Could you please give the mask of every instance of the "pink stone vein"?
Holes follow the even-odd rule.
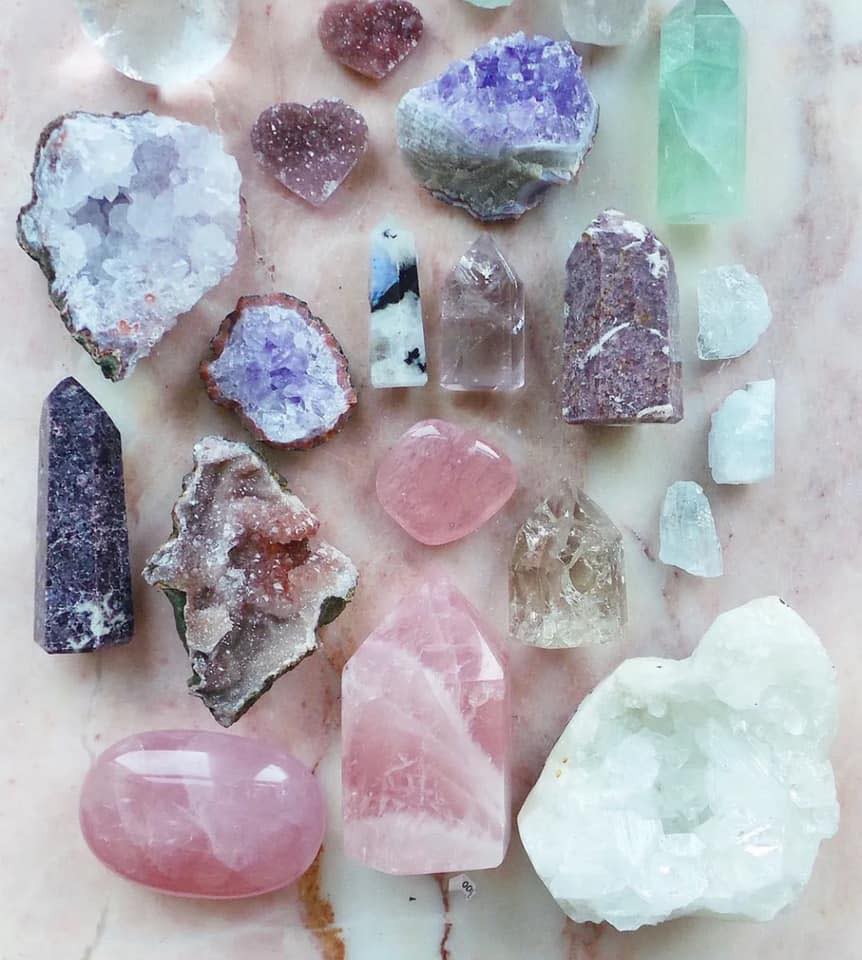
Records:
[[[171,895],[217,899],[243,898],[270,892],[292,883],[311,866],[323,841],[325,818],[322,791],[311,772],[283,749],[254,740],[224,734],[192,731],[152,731],[132,736],[113,745],[96,760],[84,783],[80,804],[80,821],[85,840],[98,860],[125,878]]]
[[[386,874],[411,875],[492,868],[503,862],[510,838],[510,779],[511,717],[507,671],[497,639],[465,597],[447,580],[429,582],[402,601],[392,614],[370,635],[344,668],[342,687],[344,848],[346,855]]]
[[[377,497],[386,511],[408,534],[425,545],[439,545],[455,541],[477,530],[503,507],[517,488],[517,474],[509,458],[471,431],[442,420],[426,420],[415,424],[400,438],[381,463],[376,478]]]

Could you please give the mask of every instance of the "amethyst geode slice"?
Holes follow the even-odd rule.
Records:
[[[187,476],[173,512],[173,535],[151,558],[143,574],[149,583],[162,589],[174,608],[178,631],[188,652],[193,674],[189,684],[191,692],[202,699],[220,725],[231,726],[277,679],[319,648],[317,629],[335,620],[353,596],[358,572],[348,557],[318,537],[319,521],[287,487],[286,482],[245,444],[208,436],[194,446],[194,471]]]
[[[454,62],[439,78],[406,93],[397,111],[398,141],[413,175],[438,199],[465,208],[478,219],[488,221],[516,218],[540,203],[551,186],[573,180],[592,145],[598,126],[599,108],[581,72],[581,60],[570,44],[518,33],[502,39],[494,39],[463,61]]]
[[[285,449],[307,449],[327,440],[342,427],[357,401],[350,379],[347,360],[338,342],[324,322],[313,315],[306,303],[288,294],[241,297],[235,311],[227,316],[211,346],[211,358],[202,363],[200,372],[212,401],[236,411],[255,437],[273,446]]]
[[[236,261],[236,244],[240,223],[240,173],[235,159],[224,152],[221,138],[205,128],[150,113],[111,116],[77,112],[60,117],[46,128],[39,143],[32,175],[34,197],[18,216],[18,240],[25,251],[39,263],[48,280],[51,297],[69,330],[111,380],[122,380],[176,322],[179,315],[189,310],[231,271]]]
[[[679,334],[679,293],[672,255],[650,230],[613,209],[603,212],[587,229],[568,259],[564,346],[563,416],[568,422],[593,424],[672,423],[682,419],[683,411]]]

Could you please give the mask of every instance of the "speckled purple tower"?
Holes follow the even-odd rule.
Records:
[[[587,229],[568,259],[564,342],[563,419],[574,424],[624,425],[642,423],[675,423],[683,418],[682,382],[679,349],[679,292],[672,255],[650,230],[613,209],[603,212]]]
[[[103,408],[74,378],[66,378],[48,395],[43,408],[40,439],[35,620],[35,639],[49,654],[87,652],[128,642],[133,635],[133,611],[121,441],[119,431]]]

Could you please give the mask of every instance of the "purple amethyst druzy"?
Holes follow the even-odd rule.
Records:
[[[49,653],[79,653],[127,643],[133,636],[133,608],[121,438],[115,424],[96,400],[73,378],[68,378],[55,387],[44,403],[41,423],[37,529],[37,557],[35,611],[35,641]]]
[[[550,186],[572,181],[590,149],[598,127],[599,108],[581,71],[581,60],[570,44],[518,33],[502,39],[494,39],[463,61],[454,62],[440,77],[407,93],[397,109],[398,142],[415,177],[439,199],[465,208],[480,220],[514,219],[540,203]]]
[[[288,294],[241,297],[234,312],[227,317],[212,344],[211,358],[201,365],[201,375],[214,402],[236,410],[247,427],[258,438],[274,446],[286,449],[305,449],[324,442],[340,429],[357,401],[350,379],[347,360],[338,342],[324,322],[313,316],[306,303]]]
[[[672,423],[683,419],[681,366],[679,352],[679,293],[672,255],[650,229],[614,210],[606,210],[587,229],[568,259],[564,345],[563,417],[567,422],[597,424]]]

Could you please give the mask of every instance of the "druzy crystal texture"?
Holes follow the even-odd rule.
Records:
[[[746,484],[762,482],[772,477],[775,471],[775,380],[751,382],[744,389],[733,392],[712,416],[709,437],[709,463],[714,481],[720,484]]]
[[[564,481],[556,493],[542,501],[517,532],[513,553],[510,576],[510,628],[512,637],[525,644],[549,649],[577,647],[622,640],[627,617],[627,608],[623,545],[620,532],[598,505],[568,481]]]
[[[342,690],[344,848],[346,855],[384,873],[403,875],[428,874],[499,867],[509,844],[511,725],[508,680],[497,639],[463,595],[449,582],[434,580],[405,598],[363,643],[344,668]]]
[[[679,291],[672,255],[651,230],[614,210],[606,210],[588,227],[568,259],[563,356],[563,416],[568,422],[598,424],[674,423],[683,417],[682,380],[679,347]]]
[[[89,848],[107,867],[129,880],[176,896],[225,899],[250,897],[270,892],[292,883],[308,869],[321,847],[326,819],[322,792],[312,773],[289,753],[259,740],[208,732],[168,730],[140,733],[116,743],[97,758],[84,783],[80,803],[80,825]]]
[[[660,526],[660,548],[659,557],[662,563],[677,567],[695,576],[712,578],[723,575],[722,549],[709,502],[702,488],[694,481],[680,481],[671,485],[667,490],[661,511]]]
[[[123,379],[188,309],[232,270],[236,260],[236,244],[240,223],[240,174],[235,159],[224,152],[221,138],[205,128],[149,113],[121,116],[75,113],[60,118],[46,128],[39,143],[33,173],[33,201],[19,213],[18,239],[25,251],[39,263],[49,282],[50,295],[70,332],[112,380]]]
[[[759,279],[739,265],[703,270],[698,277],[699,332],[698,341],[698,353],[701,359],[714,360],[740,357],[752,349],[772,322],[772,312],[767,295]]]
[[[252,129],[251,140],[255,155],[260,164],[289,190],[315,206],[324,204],[351,173],[367,149],[368,125],[360,113],[339,99],[322,99],[307,107],[298,103],[278,103],[263,111]]]
[[[738,217],[744,212],[747,144],[747,79],[745,29],[724,0],[682,0],[666,18],[662,27],[660,63],[658,202],[662,219],[674,223],[707,223]]]
[[[427,385],[427,359],[419,280],[418,262],[414,235],[389,217],[379,224],[372,233],[369,287],[370,317],[370,373],[372,386],[376,388],[418,387]]]
[[[189,690],[202,699],[218,723],[231,726],[277,679],[319,648],[317,630],[336,619],[353,596],[358,574],[348,557],[318,538],[319,520],[288,490],[285,481],[246,445],[208,436],[194,447],[194,471],[185,478],[182,493],[173,510],[174,535],[152,556],[143,574],[149,583],[162,589],[174,608],[178,631],[187,649],[193,673]]]
[[[525,297],[523,285],[491,236],[483,233],[460,259],[443,285],[440,328],[441,348],[440,383],[446,389],[456,391],[488,390],[511,391],[523,387],[525,380]]]
[[[189,82],[209,71],[225,58],[234,40],[239,22],[239,0],[75,0],[85,31],[113,67],[132,79],[154,84],[171,85]]]
[[[49,654],[87,652],[127,643],[133,636],[133,609],[121,436],[103,407],[73,378],[67,378],[55,387],[44,402],[41,425],[38,492],[35,612],[35,639]]]
[[[642,33],[646,25],[648,9],[648,0],[561,0],[564,25],[572,39],[580,42],[606,46],[614,46],[632,42]]]
[[[357,401],[350,379],[347,360],[338,342],[324,322],[313,316],[307,304],[288,294],[242,297],[235,311],[227,317],[212,344],[210,359],[201,365],[201,375],[213,400],[236,411],[254,436],[272,445],[286,449],[305,449],[326,441],[342,427]]]
[[[585,699],[551,753],[542,774],[519,814],[519,832],[532,863],[562,909],[577,922],[609,922],[622,931],[680,916],[703,915],[768,920],[797,897],[809,879],[821,841],[837,832],[839,813],[829,751],[839,716],[833,664],[809,625],[777,598],[764,598],[719,616],[688,660],[642,658],[627,660]]]
[[[540,203],[551,186],[573,181],[590,149],[598,126],[599,108],[581,72],[581,60],[570,45],[520,33],[492,40],[465,60],[455,62],[438,78],[405,94],[397,111],[398,142],[413,174],[436,198],[464,208],[479,219],[488,221],[516,218]]]
[[[420,11],[406,0],[346,0],[346,2],[331,2],[323,9],[318,25],[319,37],[325,50],[346,66],[372,79],[378,80],[384,78],[408,56],[417,45],[423,34],[423,20]]]
[[[517,475],[509,458],[471,431],[443,420],[425,420],[414,425],[395,444],[381,463],[376,478],[377,497],[386,512],[413,538],[426,545],[440,545],[458,540],[478,529],[501,509],[511,497],[517,485]]]

